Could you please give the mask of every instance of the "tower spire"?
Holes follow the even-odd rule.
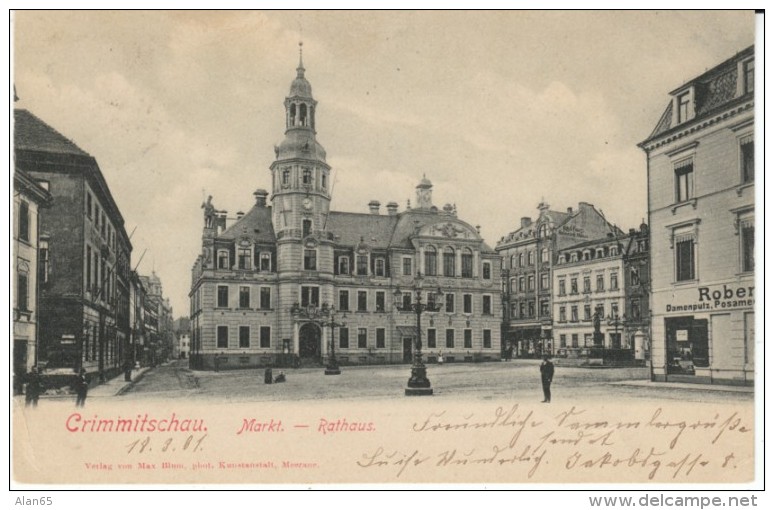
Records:
[[[299,41],[299,64],[297,68],[297,77],[299,78],[303,78],[304,76],[305,68],[304,70],[303,59],[303,41]]]

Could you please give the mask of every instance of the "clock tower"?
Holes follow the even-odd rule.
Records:
[[[286,125],[285,138],[275,149],[276,158],[271,167],[273,188],[272,201],[274,229],[280,239],[302,241],[309,237],[319,237],[319,233],[324,230],[330,206],[330,168],[326,161],[326,151],[316,140],[316,111],[317,101],[313,99],[311,85],[305,77],[305,71],[301,54],[296,76],[291,85],[289,94],[285,100]]]

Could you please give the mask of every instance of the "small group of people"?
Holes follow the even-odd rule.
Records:
[[[267,384],[278,383],[282,383],[286,382],[286,377],[283,371],[280,371],[274,378],[272,375],[272,369],[269,367],[267,367],[264,372],[264,383]]]
[[[25,406],[30,407],[37,407],[40,396],[45,390],[43,379],[37,366],[32,366],[24,381],[26,385],[25,392]],[[86,401],[90,379],[87,374],[85,369],[81,368],[78,373],[75,380],[71,386],[76,394],[76,407],[83,407]]]

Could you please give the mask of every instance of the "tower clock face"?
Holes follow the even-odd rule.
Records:
[[[311,199],[307,197],[303,201],[303,207],[308,210],[311,209],[313,204]]]

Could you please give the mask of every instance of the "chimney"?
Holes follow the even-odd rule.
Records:
[[[374,215],[379,215],[380,203],[380,202],[376,200],[373,200],[369,202],[368,206],[371,214]]]
[[[261,207],[266,207],[266,200],[269,193],[264,189],[257,189],[253,194],[256,200],[256,206]]]
[[[567,210],[567,214],[572,215],[573,213],[573,209],[572,207],[568,207]]]
[[[525,228],[529,226],[531,223],[531,218],[529,217],[522,217],[521,220],[521,228]]]
[[[386,207],[389,215],[392,216],[397,215],[398,205],[395,201],[387,203]]]

